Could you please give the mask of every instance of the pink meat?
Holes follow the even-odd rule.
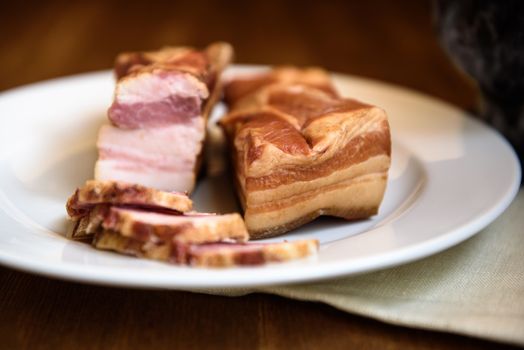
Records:
[[[208,87],[193,75],[177,71],[151,71],[125,77],[117,82],[114,101],[108,112],[108,117],[114,125],[124,129],[153,128],[167,126],[177,123],[189,123],[193,118],[201,116],[201,109],[203,102],[209,95]]]

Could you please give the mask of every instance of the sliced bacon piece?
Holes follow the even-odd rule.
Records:
[[[193,118],[206,117],[219,94],[218,78],[231,59],[232,55],[232,49],[230,45],[225,43],[215,43],[201,51],[187,47],[181,47],[177,48],[169,47],[153,52],[146,52],[124,53],[119,55],[115,63],[115,70],[118,81],[116,86],[114,100],[108,112],[109,118],[113,124],[121,128],[129,129],[159,127],[188,122]]]
[[[351,99],[339,98],[330,83],[312,83],[307,70],[301,73],[295,69],[293,79],[278,79],[278,73],[268,73],[274,79],[265,79],[263,85],[258,74],[251,81],[245,77],[233,81],[226,88],[226,99],[230,105],[230,112],[220,122],[228,137],[236,175],[237,191],[244,210],[244,218],[251,237],[256,238],[274,236],[291,230],[312,220],[321,215],[330,215],[350,219],[366,218],[377,213],[384,194],[390,162],[391,146],[389,127],[386,114],[382,109]]]
[[[247,243],[243,244],[221,243],[216,243],[196,245],[191,245],[188,252],[188,263],[193,266],[206,267],[230,267],[235,266],[258,265],[274,262],[283,262],[303,258],[316,254],[318,247],[318,240],[299,240],[298,241],[271,243]]]
[[[228,243],[224,242],[218,243],[189,244],[160,242],[156,243],[143,241],[124,236],[114,231],[104,230],[97,233],[94,244],[98,249],[110,250],[134,256],[200,267],[211,267],[218,268],[240,266],[260,265],[272,262],[282,262],[306,257],[315,254],[318,249],[318,240],[306,240],[276,243]]]
[[[201,213],[191,212],[183,214],[157,209],[139,209],[120,206],[99,205],[95,207],[85,216],[79,219],[74,231],[73,238],[79,240],[87,240],[99,231],[103,229],[117,232],[123,236],[144,241],[156,243],[174,241],[181,243],[195,243],[229,241],[245,242],[248,238],[248,234],[241,216],[237,213],[220,215],[209,213]]]
[[[117,180],[139,184],[163,190],[190,191],[194,188],[196,177],[195,169],[198,165],[198,158],[201,153],[205,132],[204,120],[200,118],[194,118],[188,123],[169,126],[161,128],[126,130],[109,125],[104,125],[100,130],[97,143],[99,154],[95,169],[95,178],[99,180]]]
[[[149,209],[162,209],[171,211],[175,213],[182,213],[192,210],[192,202],[185,193],[167,192],[158,190],[140,185],[113,181],[106,181],[88,180],[83,187],[78,188],[75,192],[68,200],[66,206],[67,212],[71,219],[76,220],[89,214],[94,207],[101,204],[112,204],[130,206]]]
[[[193,243],[214,242],[226,240],[241,241],[247,241],[248,235],[242,217],[237,213],[220,215],[203,213],[186,213],[182,215],[172,215],[134,209],[111,207],[106,214],[101,224],[104,229],[118,232],[123,236],[149,242],[165,242],[172,241]]]
[[[194,189],[196,176],[200,167],[207,119],[221,92],[220,76],[232,57],[232,47],[225,43],[215,43],[201,51],[191,48],[167,48],[154,52],[125,53],[118,56],[115,65],[117,81],[113,103],[107,112],[112,125],[103,126],[100,132],[97,144],[100,155],[95,167],[95,178],[101,180],[113,180],[131,182],[166,190],[190,192]]]
[[[318,248],[318,242],[313,240],[288,243],[246,244],[249,236],[242,217],[237,213],[221,215],[204,213],[189,212],[181,213],[175,209],[169,197],[160,191],[145,188],[142,186],[92,181],[88,181],[84,187],[78,189],[68,202],[67,209],[75,224],[69,237],[78,240],[91,241],[96,248],[115,251],[126,254],[165,261],[178,264],[207,267],[221,267],[253,265],[296,259],[315,253]]]
[[[209,96],[209,90],[205,83],[198,79],[194,75],[177,71],[167,72],[157,72],[148,70],[135,75],[123,77],[117,84],[115,99],[108,112],[109,118],[113,124],[121,128],[130,129],[149,127],[161,127],[170,125],[174,123],[183,123],[201,116],[201,108],[204,102]]]

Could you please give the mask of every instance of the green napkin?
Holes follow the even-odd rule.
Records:
[[[295,299],[322,302],[342,310],[395,324],[419,328],[457,333],[510,343],[524,345],[524,190],[521,190],[517,197],[503,215],[476,236],[457,246],[436,255],[414,263],[368,274],[320,282],[286,286],[268,287],[246,290],[214,290],[205,292],[233,296],[256,292],[270,293]]]

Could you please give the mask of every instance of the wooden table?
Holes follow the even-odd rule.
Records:
[[[248,63],[319,65],[335,71],[366,76],[406,86],[435,96],[467,109],[475,108],[476,100],[474,86],[452,66],[438,44],[431,25],[431,5],[423,1],[371,1],[348,3],[337,1],[324,4],[313,2],[241,1],[221,5],[217,2],[192,1],[188,4],[115,1],[70,2],[62,1],[0,3],[0,90],[44,79],[76,73],[109,68],[116,54],[123,50],[153,49],[168,44],[189,44],[201,46],[218,38],[233,43],[237,53],[237,62]],[[427,348],[436,349],[461,349],[494,348],[501,345],[466,337],[399,327],[344,313],[324,305],[290,300],[274,296],[258,294],[233,298],[169,291],[133,290],[83,285],[44,278],[0,267],[0,347],[6,349],[27,348],[74,349],[127,348],[261,348],[308,348],[331,349],[362,348],[397,349]]]

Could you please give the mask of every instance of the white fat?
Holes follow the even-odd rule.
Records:
[[[122,168],[122,166],[127,166],[126,162],[122,162],[117,160],[98,160],[95,167],[95,180],[112,180],[138,184],[166,191],[190,192],[194,188],[195,180],[195,176],[193,171],[164,171],[153,168],[143,167],[138,170],[133,170]]]
[[[192,118],[189,123],[179,124],[167,127],[127,130],[118,128],[111,125],[104,125],[100,130],[97,144],[98,150],[109,152],[107,158],[98,160],[95,172],[95,178],[99,180],[114,180],[140,184],[159,189],[171,191],[191,192],[195,183],[195,176],[194,172],[197,158],[201,151],[205,134],[203,118]],[[161,169],[162,167],[174,169],[170,170]]]
[[[192,168],[197,156],[201,151],[205,134],[203,118],[197,117],[187,123],[174,125],[166,127],[139,129],[122,129],[109,125],[104,125],[99,132],[97,147],[125,154],[134,157],[138,157],[146,159],[150,159],[157,162],[165,162],[190,163]]]

